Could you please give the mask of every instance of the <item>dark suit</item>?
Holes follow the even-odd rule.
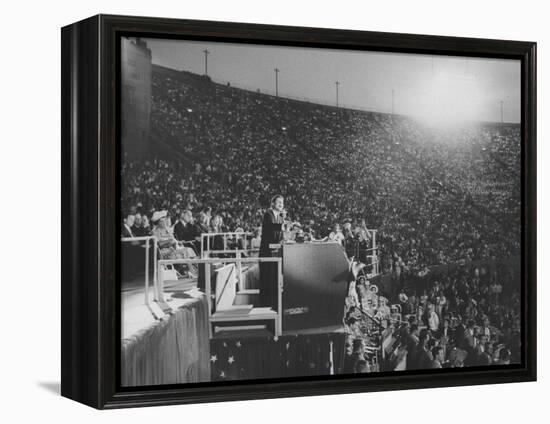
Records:
[[[459,324],[454,330],[454,337],[456,346],[461,349],[464,349],[465,337],[466,328],[463,324]]]
[[[149,236],[150,232],[150,230],[149,228],[139,227],[132,227],[132,230],[134,234],[136,237],[140,237]]]
[[[414,369],[428,369],[432,367],[433,358],[430,352],[426,350],[423,346],[419,344],[413,348],[412,352],[409,352],[407,359],[407,370]]]
[[[260,257],[271,257],[272,255],[269,245],[280,243],[283,238],[282,224],[285,222],[280,214],[276,217],[272,209],[270,209],[263,215],[261,240],[260,247]],[[260,306],[271,307],[276,311],[277,305],[277,263],[260,263]]]
[[[193,248],[196,254],[200,252],[200,243],[195,239],[201,235],[200,231],[196,225],[189,223],[185,223],[178,221],[174,227],[174,235],[177,241],[190,242],[192,243],[188,243],[188,246]]]
[[[195,227],[195,228],[197,232],[197,236],[199,237],[204,233],[209,233],[209,228],[206,226],[200,224],[196,224]],[[201,256],[202,256],[201,243],[197,241],[196,245],[198,250],[197,253]]]
[[[128,225],[122,224],[122,237],[125,238],[129,238],[134,237],[134,234],[132,233],[132,229],[127,226]]]
[[[197,237],[200,235],[195,225],[189,223],[185,223],[185,224],[180,221],[178,221],[174,227],[174,234],[175,238],[179,241],[195,241],[195,237]]]
[[[467,329],[464,338],[464,349],[468,354],[468,355],[465,361],[465,365],[471,366],[476,365],[478,352],[476,350],[477,345],[477,341],[475,337]]]
[[[484,366],[491,365],[492,363],[492,359],[490,355],[486,352],[484,352],[480,355],[478,356],[477,361],[477,365]]]
[[[262,226],[262,231],[260,249],[260,256],[271,256],[271,251],[269,247],[270,244],[276,244],[281,242],[283,237],[282,224],[285,222],[280,214],[276,218],[272,209],[270,209],[263,215]]]

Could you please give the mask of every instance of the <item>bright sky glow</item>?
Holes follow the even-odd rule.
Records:
[[[273,94],[275,90],[275,68],[279,68],[278,78],[280,95],[331,105],[336,103],[336,91],[335,82],[339,81],[339,106],[390,113],[392,109],[392,89],[394,94],[393,107],[396,114],[415,116],[432,125],[447,125],[467,121],[484,121],[501,122],[501,100],[503,122],[520,122],[520,61],[510,60],[354,51],[202,42],[175,40],[145,39],[151,49],[154,63],[175,69],[184,70],[199,74],[204,74],[204,50],[208,48],[208,74],[216,81],[222,83],[230,82],[232,86]]]

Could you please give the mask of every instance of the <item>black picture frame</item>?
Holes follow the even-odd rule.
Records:
[[[62,93],[62,140],[62,325],[62,395],[96,408],[112,408],[253,399],[437,387],[536,381],[536,42],[479,39],[233,23],[104,15],[98,15],[62,28]],[[521,365],[470,368],[448,370],[443,374],[437,370],[393,373],[380,373],[358,376],[334,376],[266,381],[245,381],[149,387],[121,388],[119,382],[120,339],[119,294],[117,282],[119,254],[119,128],[119,38],[124,35],[325,48],[517,59],[521,61],[522,211],[522,318],[523,356]]]

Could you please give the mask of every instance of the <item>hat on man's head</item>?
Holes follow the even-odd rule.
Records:
[[[167,216],[167,211],[165,210],[161,211],[155,211],[152,216],[151,221],[154,223]]]

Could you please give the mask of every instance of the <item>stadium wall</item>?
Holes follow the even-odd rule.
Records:
[[[152,83],[152,63],[151,52],[143,40],[131,38],[122,38],[121,55],[121,80],[122,84],[121,103],[121,119],[122,129],[121,133],[123,154],[132,159],[142,158],[149,152],[150,144],[151,87]]]

